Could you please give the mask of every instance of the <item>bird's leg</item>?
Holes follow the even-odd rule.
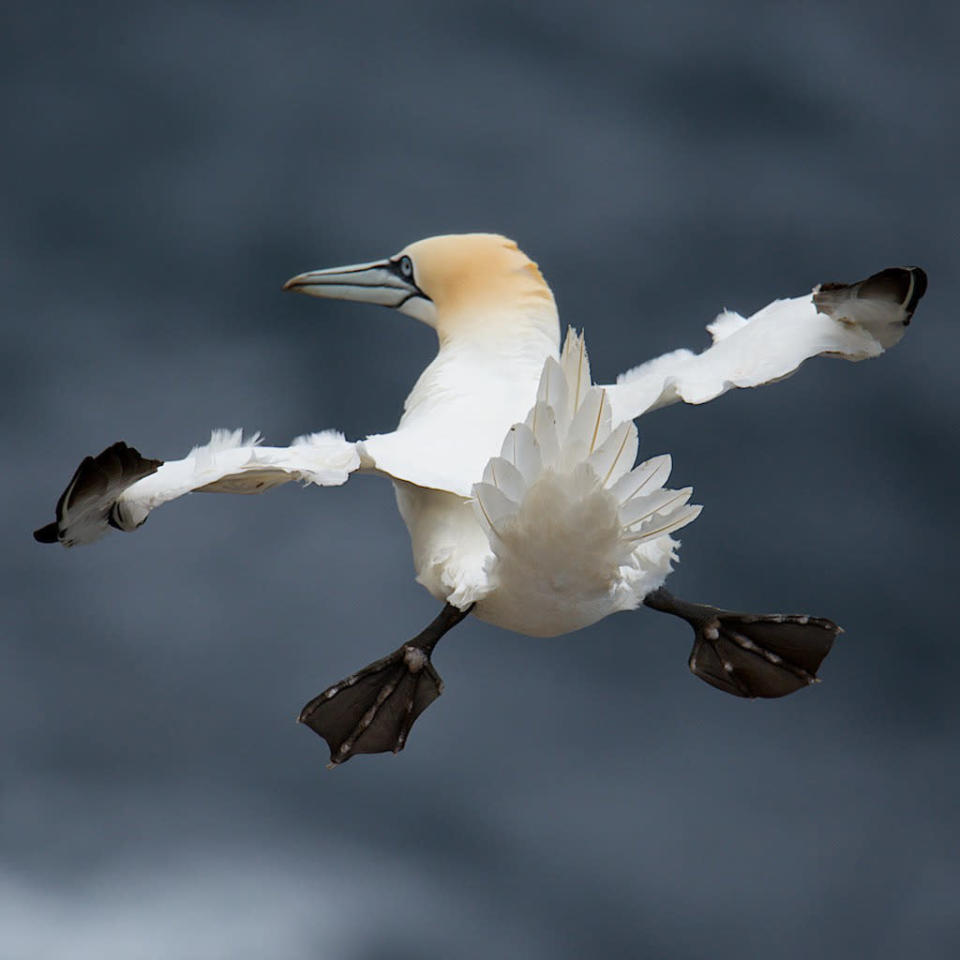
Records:
[[[695,639],[689,662],[690,671],[706,682],[735,696],[774,698],[786,695],[818,681],[816,672],[831,648],[835,638],[842,630],[830,620],[802,615],[740,613],[683,601],[661,588],[644,598],[645,606],[684,618],[694,628]]]
[[[326,740],[331,752],[330,767],[336,766],[357,754],[402,750],[414,721],[442,692],[442,680],[430,661],[430,654],[441,637],[468,615],[473,605],[462,611],[447,602],[437,617],[422,631],[391,654],[369,665],[328,688],[304,706],[298,719]]]

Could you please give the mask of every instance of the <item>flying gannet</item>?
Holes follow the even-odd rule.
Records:
[[[386,260],[302,273],[288,280],[284,288],[324,298],[371,302],[391,307],[434,328],[440,348],[412,389],[396,431],[352,442],[333,429],[297,438],[289,447],[265,447],[258,436],[220,429],[180,461],[154,461],[121,441],[82,461],[56,505],[56,520],[34,533],[38,541],[72,546],[96,540],[110,528],[132,532],[159,505],[193,491],[258,493],[292,480],[323,486],[343,484],[354,471],[389,477],[411,538],[416,579],[444,606],[435,621],[394,652],[331,686],[307,704],[298,718],[327,740],[333,766],[357,754],[402,750],[414,721],[443,689],[430,657],[437,640],[469,614],[509,630],[543,638],[569,632],[640,604],[685,618],[696,633],[688,667],[705,682],[740,697],[780,697],[812,683],[840,628],[829,620],[806,616],[739,613],[679,600],[662,589],[680,547],[672,535],[696,518],[701,507],[689,504],[692,488],[668,489],[669,454],[635,464],[638,445],[635,417],[679,400],[698,405],[734,388],[782,380],[813,356],[871,359],[900,340],[927,285],[919,267],[891,267],[855,284],[823,283],[806,296],[775,301],[748,318],[726,310],[708,327],[713,345],[699,354],[679,349],[629,370],[610,386],[593,384],[583,336],[569,330],[562,349],[555,298],[536,265],[510,240],[491,233],[432,237],[412,244]]]

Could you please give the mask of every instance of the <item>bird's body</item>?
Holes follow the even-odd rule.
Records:
[[[462,609],[475,603],[474,616],[498,626],[533,636],[553,636],[586,626],[617,610],[634,608],[667,577],[675,544],[668,533],[693,519],[700,509],[685,507],[690,491],[663,491],[669,471],[668,458],[660,457],[633,471],[637,445],[636,429],[629,421],[613,429],[606,391],[591,385],[584,340],[570,333],[559,361],[549,354],[541,359],[536,379],[524,391],[514,384],[515,406],[508,413],[498,444],[486,447],[500,455],[485,458],[469,499],[451,490],[438,490],[395,479],[398,506],[410,532],[417,578],[436,597]]]
[[[583,337],[569,331],[562,347],[555,301],[539,270],[512,242],[496,235],[478,234],[420,240],[389,260],[297,275],[286,286],[327,298],[367,300],[396,308],[436,329],[439,350],[409,394],[397,430],[352,443],[333,430],[300,438],[287,448],[267,447],[236,432],[220,431],[180,462],[149,461],[122,443],[84,461],[58,503],[56,522],[37,532],[37,539],[70,545],[93,541],[110,527],[132,531],[157,505],[191,491],[256,493],[292,479],[323,485],[341,484],[356,470],[390,477],[409,534],[417,580],[446,606],[437,621],[395,654],[328,689],[305,708],[303,719],[328,739],[335,763],[357,753],[402,748],[414,719],[439,693],[439,679],[428,659],[433,646],[467,611],[496,626],[537,637],[567,633],[651,598],[650,606],[687,617],[699,632],[690,667],[710,683],[741,695],[778,696],[809,683],[830,645],[820,638],[833,624],[808,618],[743,617],[700,605],[682,604],[660,590],[680,546],[671,534],[696,518],[700,508],[687,504],[692,491],[665,488],[672,464],[664,454],[635,465],[638,444],[633,418],[677,399],[700,404],[730,389],[783,379],[811,355],[872,358],[900,339],[926,284],[919,268],[891,268],[855,285],[825,284],[809,296],[775,302],[748,319],[726,311],[709,327],[715,343],[698,356],[681,349],[635,368],[607,387],[593,385]]]

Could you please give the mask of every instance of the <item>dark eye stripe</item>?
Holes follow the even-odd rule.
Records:
[[[405,255],[398,259],[389,261],[389,268],[392,273],[403,281],[405,285],[411,286],[415,289],[397,306],[401,306],[409,299],[416,296],[428,301],[432,300],[419,287],[415,280],[413,275],[414,271],[412,259]]]

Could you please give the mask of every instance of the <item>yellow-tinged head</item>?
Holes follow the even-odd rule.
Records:
[[[387,260],[309,272],[291,278],[284,287],[320,297],[356,300],[393,307],[436,328],[442,343],[451,337],[479,334],[518,324],[558,327],[554,297],[536,265],[512,241],[500,235],[480,233],[438,236],[414,242]]]

